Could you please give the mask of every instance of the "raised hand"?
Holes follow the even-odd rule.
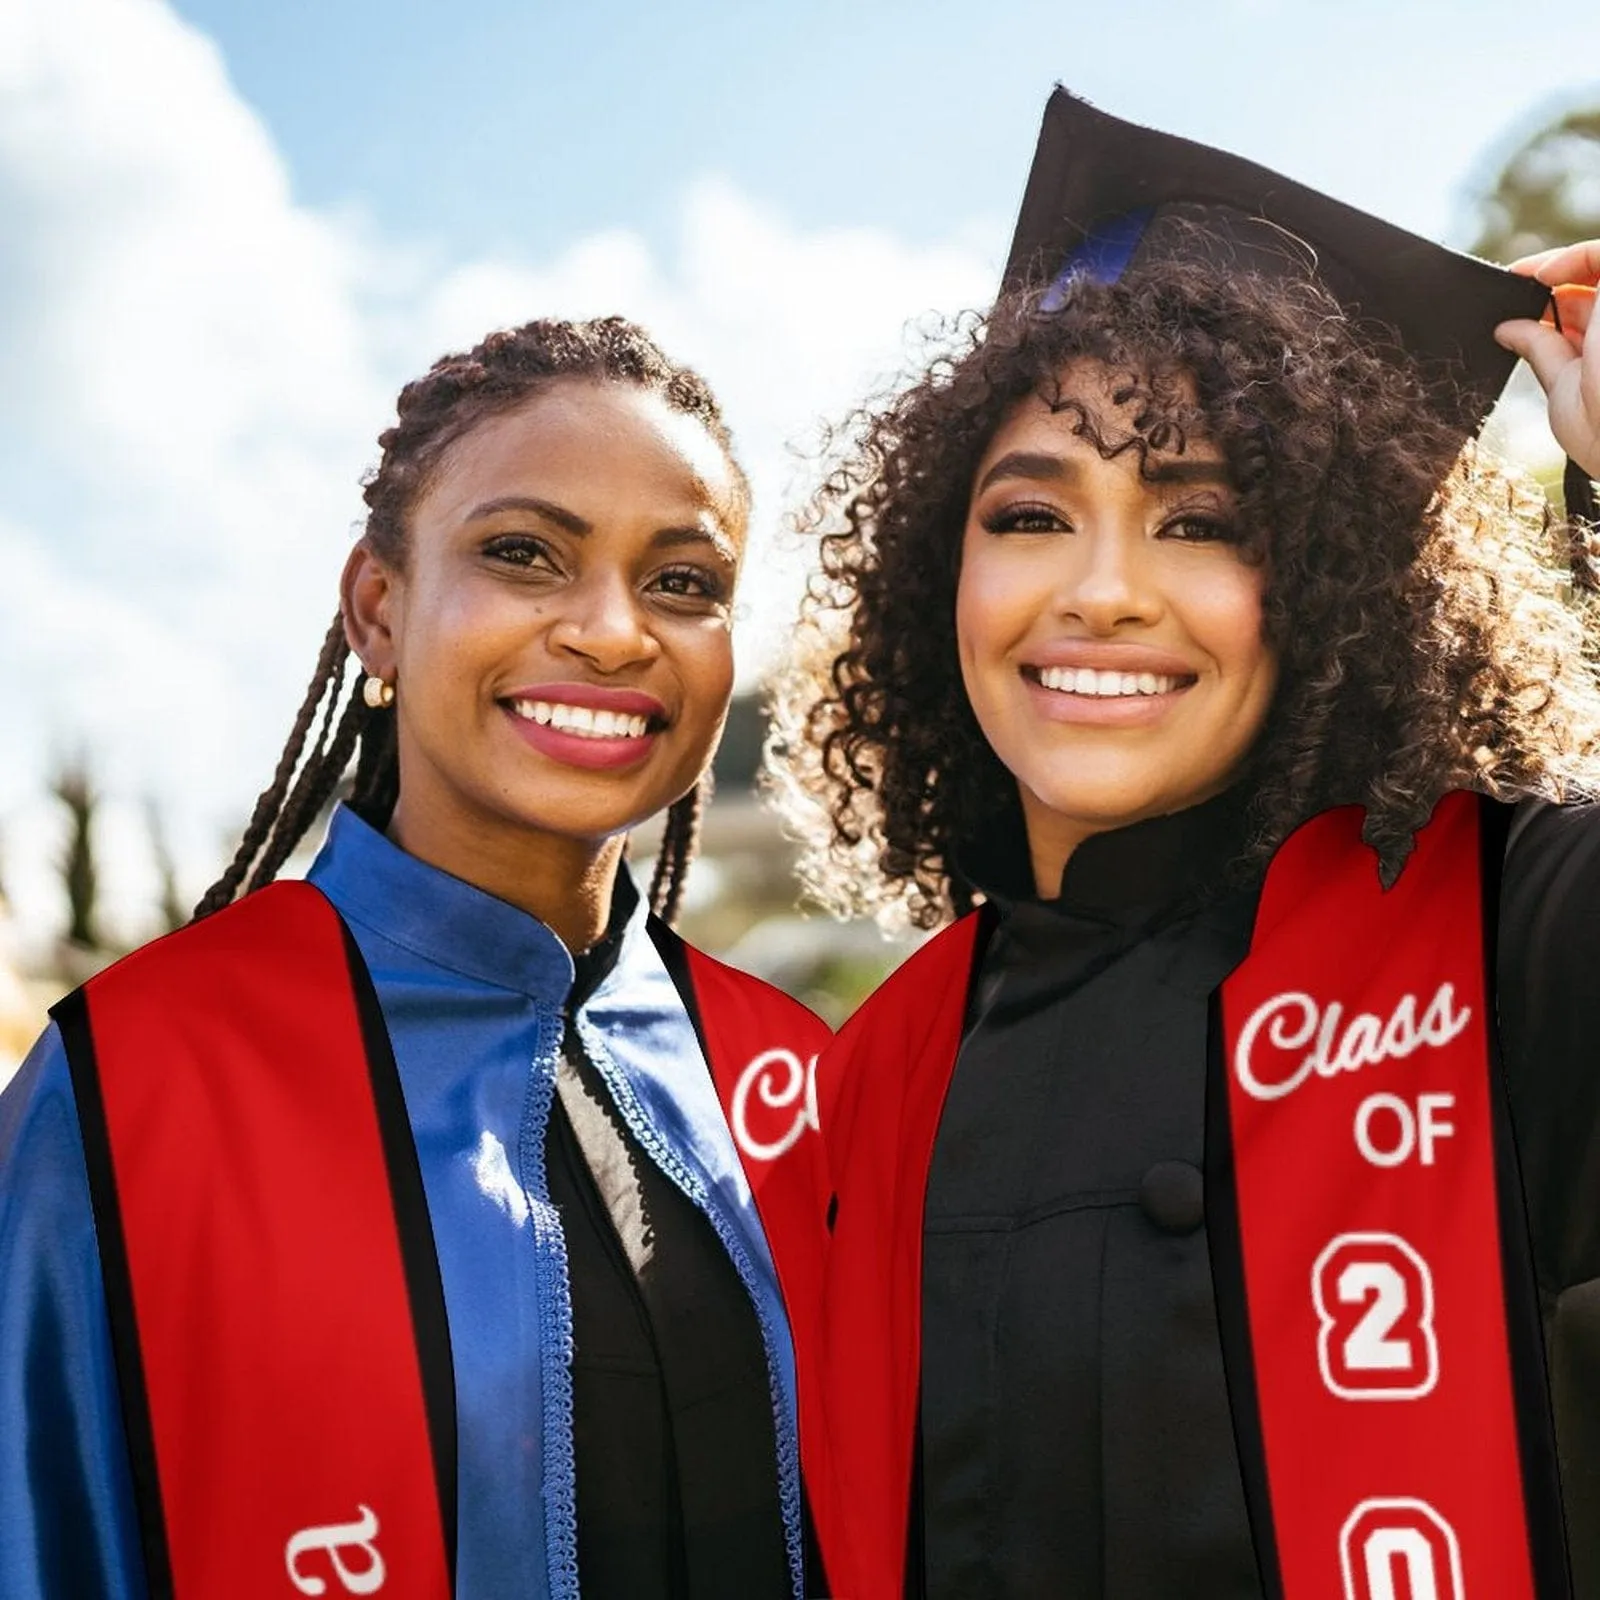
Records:
[[[1498,341],[1527,361],[1548,397],[1551,429],[1566,454],[1593,478],[1600,478],[1600,333],[1593,333],[1596,286],[1600,281],[1600,238],[1542,252],[1511,263],[1511,270],[1533,277],[1552,288],[1560,321],[1559,331],[1551,317],[1542,322],[1522,318],[1500,324],[1494,332]]]

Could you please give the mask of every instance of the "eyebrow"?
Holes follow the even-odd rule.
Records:
[[[700,526],[689,525],[680,527],[669,527],[658,530],[650,539],[651,549],[672,549],[697,544],[710,545],[725,561],[737,566],[737,553],[732,543],[720,529],[713,531]]]
[[[529,511],[548,519],[579,538],[592,532],[592,525],[585,519],[558,504],[530,496],[504,496],[480,503],[468,514],[467,521],[477,521],[504,511]]]
[[[975,492],[980,494],[994,482],[1012,478],[1044,482],[1071,482],[1081,476],[1077,463],[1068,458],[1045,452],[1015,451],[1003,456],[993,464],[980,480]],[[1231,479],[1225,463],[1219,460],[1183,459],[1163,460],[1142,473],[1144,481],[1160,485],[1179,485],[1212,484],[1230,487]]]
[[[1157,484],[1188,485],[1214,485],[1231,488],[1233,480],[1225,462],[1218,459],[1173,459],[1160,462],[1143,474],[1146,480]]]
[[[536,497],[519,495],[500,497],[478,504],[468,515],[467,521],[477,521],[504,511],[528,511],[545,518],[576,537],[582,538],[593,532],[593,525],[586,519],[558,504]],[[694,544],[709,544],[727,561],[737,564],[737,555],[731,542],[720,528],[715,531],[693,524],[660,528],[652,535],[649,542],[652,549],[672,549]]]

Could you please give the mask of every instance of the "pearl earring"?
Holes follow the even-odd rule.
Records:
[[[395,698],[395,687],[377,675],[367,675],[363,687],[363,697],[366,705],[373,710],[383,709],[392,705]]]

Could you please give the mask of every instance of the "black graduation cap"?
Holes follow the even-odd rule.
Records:
[[[1056,295],[1075,272],[1113,281],[1125,269],[1174,249],[1203,252],[1244,269],[1280,275],[1313,275],[1361,321],[1387,324],[1430,379],[1449,379],[1460,398],[1463,433],[1472,433],[1497,398],[1518,359],[1492,339],[1497,322],[1544,314],[1550,291],[1532,280],[1432,243],[1232,154],[1109,116],[1058,86],[1048,103],[1005,271],[1005,287],[1047,282]],[[1204,224],[1204,233],[1172,226],[1177,219]]]

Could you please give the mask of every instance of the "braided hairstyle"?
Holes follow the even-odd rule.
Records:
[[[485,419],[513,410],[560,380],[625,383],[660,396],[669,406],[700,421],[727,455],[742,500],[748,503],[748,487],[720,409],[706,382],[694,371],[671,362],[641,327],[617,316],[582,322],[539,320],[491,334],[470,352],[446,355],[399,393],[397,422],[380,435],[381,460],[365,481],[366,540],[381,559],[400,570],[406,561],[408,515],[445,451]],[[375,828],[386,828],[399,795],[399,776],[395,709],[366,705],[359,661],[353,662],[341,615],[336,615],[322,645],[315,670],[272,779],[258,799],[231,863],[194,909],[199,919],[273,880],[356,760],[349,806]],[[669,808],[648,897],[652,910],[670,924],[680,909],[687,870],[697,847],[706,778]]]

